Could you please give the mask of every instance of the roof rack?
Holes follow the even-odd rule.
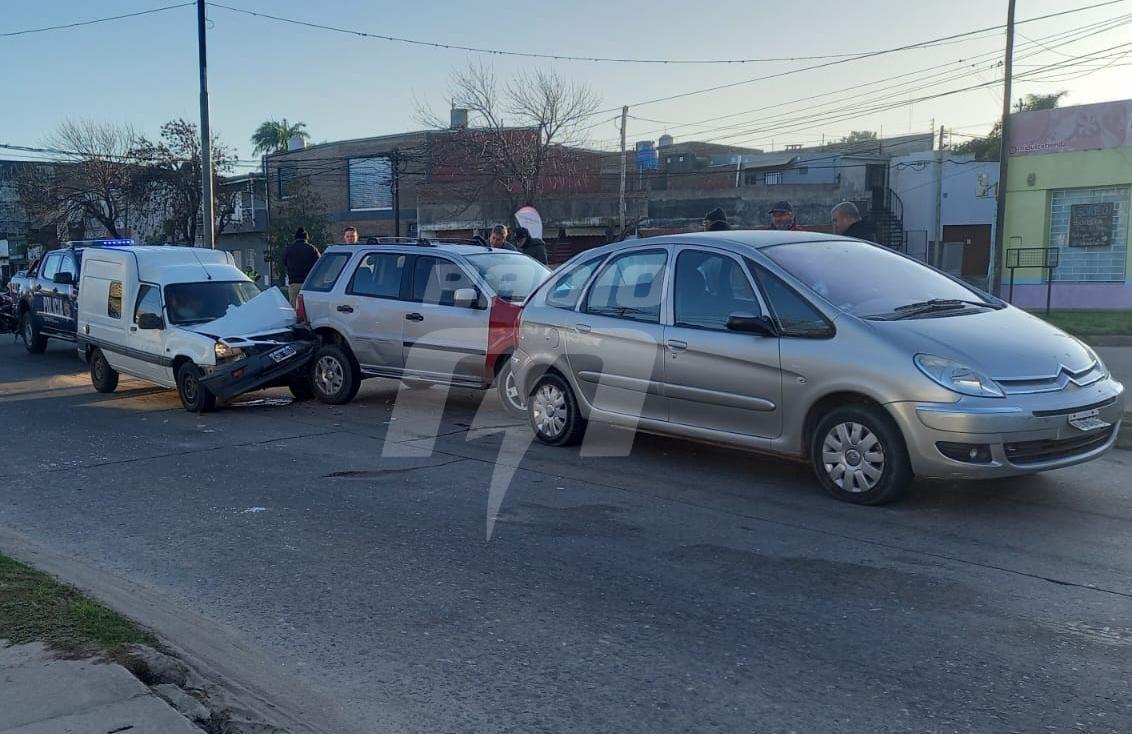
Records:
[[[472,246],[479,246],[492,249],[487,243],[473,238],[437,238],[433,239],[423,238],[403,237],[383,236],[381,237],[368,237],[364,242],[359,241],[358,245],[411,245],[425,247],[432,247],[445,244],[454,244]]]

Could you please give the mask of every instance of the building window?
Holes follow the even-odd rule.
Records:
[[[277,170],[277,182],[280,198],[285,199],[289,197],[292,193],[290,190],[292,184],[297,178],[297,166],[293,165],[281,165]]]
[[[767,173],[765,177],[765,183],[768,185],[776,185],[781,184],[782,173],[779,171]]]
[[[349,159],[349,203],[351,211],[390,210],[393,205],[393,180],[391,159],[387,157]]]
[[[744,173],[744,181],[746,185],[758,185],[760,182],[760,173],[757,171],[751,170]]]
[[[1126,278],[1127,243],[1130,187],[1126,186],[1056,190],[1050,191],[1050,247],[1059,249],[1059,265],[1053,272],[1054,281],[1099,282],[1123,282]]]

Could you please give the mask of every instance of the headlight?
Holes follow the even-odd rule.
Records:
[[[925,375],[944,388],[961,394],[979,397],[1006,397],[1000,387],[987,376],[967,366],[952,360],[928,354],[918,354],[915,358],[916,365]]]
[[[232,347],[222,342],[217,342],[214,347],[215,355],[218,361],[234,359],[240,358],[244,355],[243,351],[239,348]]]

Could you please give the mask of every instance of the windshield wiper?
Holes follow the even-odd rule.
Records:
[[[885,320],[898,320],[924,314],[943,311],[960,310],[972,306],[996,310],[1001,309],[1001,305],[988,302],[971,300],[935,298],[924,301],[907,304],[894,308],[891,315],[876,314],[872,318],[881,318]]]

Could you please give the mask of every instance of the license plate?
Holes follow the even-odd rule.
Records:
[[[297,351],[294,346],[288,345],[274,351],[269,354],[269,357],[276,363],[280,363],[296,355]]]
[[[1075,428],[1082,431],[1090,431],[1099,429],[1111,426],[1111,424],[1099,418],[1099,410],[1093,409],[1070,414],[1068,417],[1069,424]]]

